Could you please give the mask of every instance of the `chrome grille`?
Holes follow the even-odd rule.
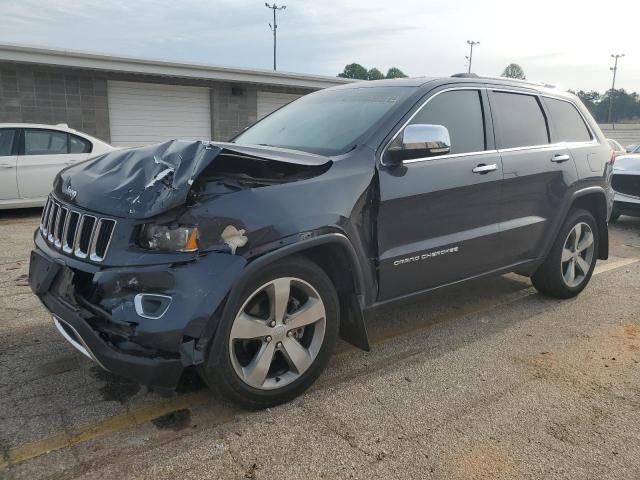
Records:
[[[95,262],[101,262],[106,255],[115,230],[116,220],[103,218],[73,210],[49,197],[43,211],[40,228],[43,238],[56,249],[60,249],[67,254],[83,259],[87,258]]]

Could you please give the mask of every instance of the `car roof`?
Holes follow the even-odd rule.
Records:
[[[503,77],[483,76],[471,73],[461,73],[446,77],[426,77],[406,78],[377,80],[369,81],[365,80],[335,87],[331,89],[346,89],[385,86],[399,86],[420,88],[427,89],[446,84],[455,84],[459,83],[470,84],[496,85],[497,86],[522,88],[532,90],[542,94],[550,95],[567,99],[575,99],[574,94],[547,83],[507,78]]]
[[[49,124],[27,123],[0,123],[0,128],[27,128],[42,129],[55,130],[67,133],[72,133],[87,139],[95,143],[96,142],[102,143],[108,145],[107,143],[84,132],[76,130],[63,123],[53,125]]]

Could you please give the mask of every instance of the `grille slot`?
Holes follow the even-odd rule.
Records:
[[[90,259],[96,261],[101,261],[104,257],[108,248],[115,225],[115,221],[106,219],[100,219],[97,226],[92,245]]]
[[[80,218],[80,213],[71,211],[68,216],[68,219],[63,236],[63,251],[67,253],[72,253],[75,246],[75,240],[78,226]]]
[[[612,186],[615,191],[623,194],[638,197],[640,197],[640,175],[634,175],[614,174],[612,178]]]
[[[50,197],[44,207],[40,227],[44,239],[54,247],[61,250],[65,253],[82,259],[87,258],[95,262],[101,262],[106,256],[116,225],[116,221],[108,218],[102,218],[72,210]]]

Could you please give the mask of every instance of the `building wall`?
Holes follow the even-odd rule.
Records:
[[[207,86],[210,90],[212,125],[212,140],[226,141],[254,122],[257,116],[257,91],[268,91],[301,94],[311,93],[312,89],[296,88],[190,79],[129,74],[32,65],[9,62],[0,62],[0,123],[19,122],[52,124],[67,123],[70,127],[87,133],[110,143],[110,136],[107,80],[134,81],[180,85]]]
[[[54,124],[66,123],[73,128],[83,131],[102,139],[109,139],[109,116],[107,104],[107,84],[105,75],[88,71],[42,67],[5,63],[0,63],[0,122],[20,122]]]

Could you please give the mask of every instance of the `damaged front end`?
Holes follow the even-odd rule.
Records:
[[[154,146],[113,152],[63,170],[55,180],[53,192],[45,208],[41,224],[34,237],[36,247],[32,254],[29,277],[31,288],[53,314],[58,330],[75,346],[110,371],[148,385],[175,387],[185,366],[201,363],[215,313],[251,258],[284,243],[303,232],[328,222],[310,213],[291,219],[292,201],[311,202],[318,199],[308,186],[328,171],[333,163],[326,157],[271,148],[237,146],[232,144],[173,141]],[[340,217],[331,207],[329,216]]]

